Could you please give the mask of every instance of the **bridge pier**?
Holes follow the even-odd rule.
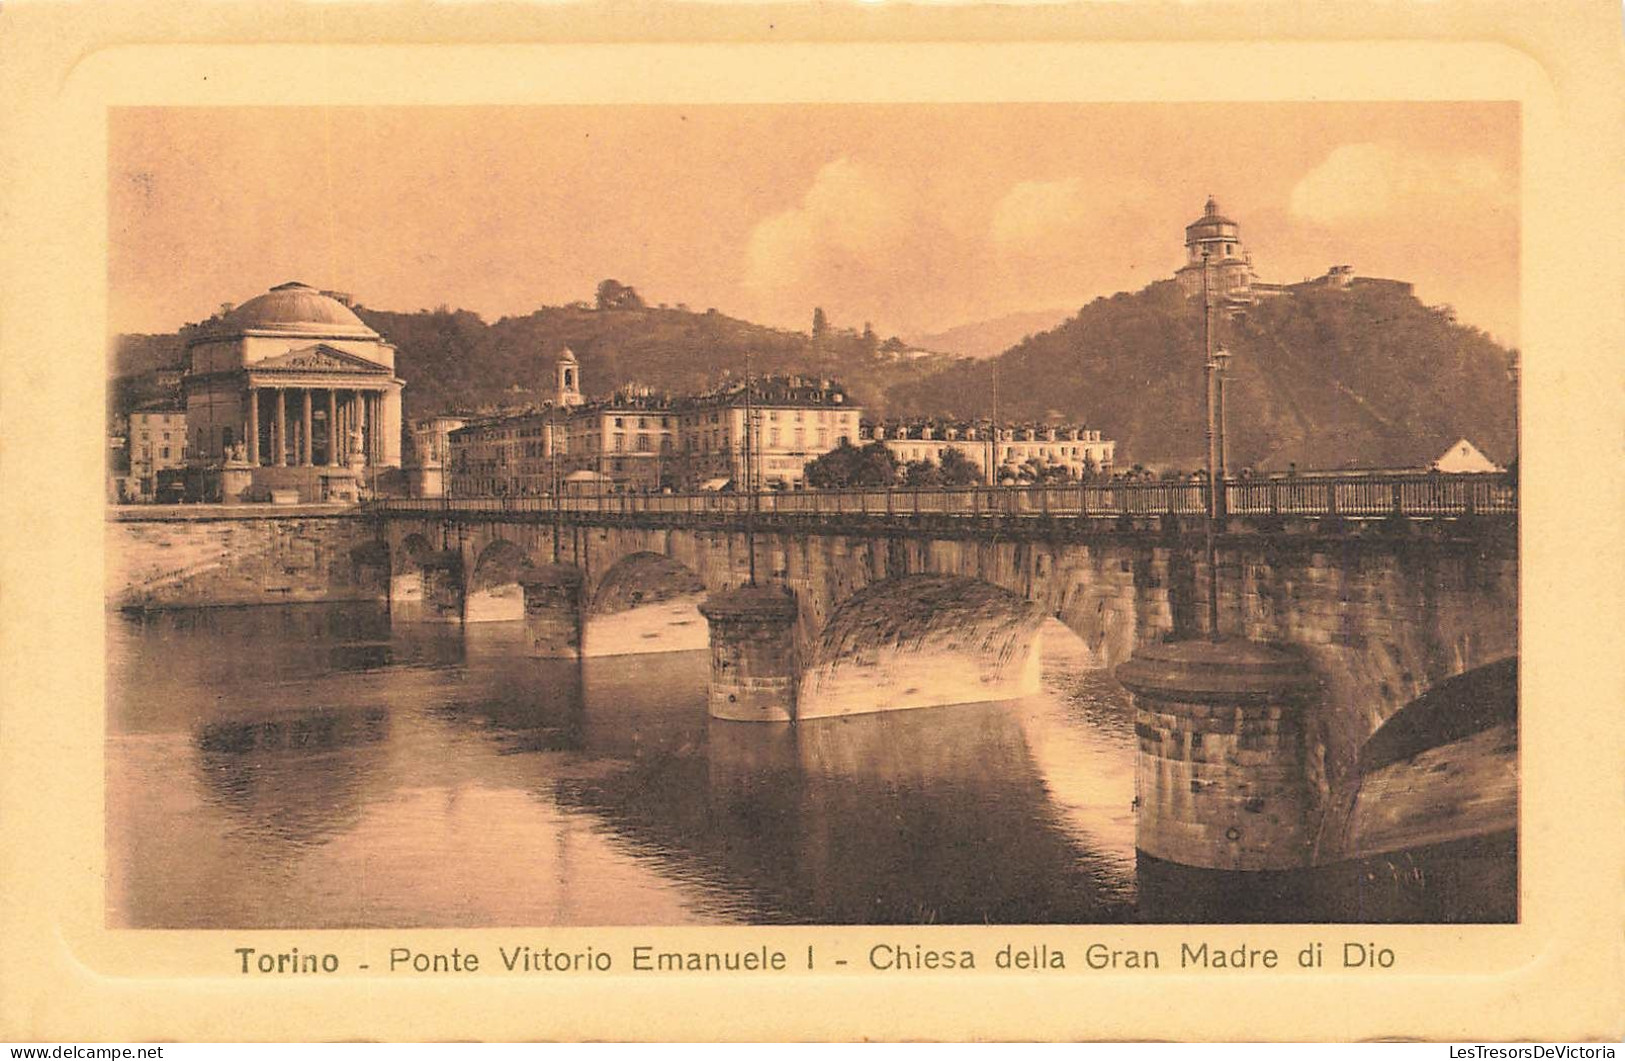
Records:
[[[699,608],[708,621],[711,652],[711,671],[708,695],[709,714],[714,718],[759,722],[786,722],[795,719],[796,666],[793,630],[797,617],[795,599],[785,588],[765,587],[742,587],[712,595]]]
[[[530,569],[521,578],[526,639],[531,656],[549,658],[579,658],[581,654],[583,619],[583,576],[579,569],[564,564],[551,564]]]
[[[426,559],[421,565],[392,573],[388,589],[391,622],[461,622],[463,618],[463,583],[460,559],[455,553],[440,553]]]
[[[1214,870],[1266,871],[1304,868],[1311,859],[1310,794],[1305,772],[1302,713],[1315,680],[1300,657],[1259,642],[1192,640],[1148,645],[1117,670],[1118,680],[1133,694],[1138,750],[1136,769],[1136,847],[1143,853],[1180,866]]]

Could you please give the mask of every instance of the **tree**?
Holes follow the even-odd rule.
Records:
[[[862,337],[863,347],[865,352],[872,356],[878,350],[879,342],[878,338],[870,322],[865,322]]]
[[[861,452],[844,436],[836,447],[807,464],[805,474],[807,485],[816,488],[839,488],[851,485],[857,468],[862,459]]]
[[[833,488],[892,485],[898,476],[895,458],[882,441],[872,442],[860,449],[843,438],[836,447],[808,464],[806,470],[806,482],[810,487]]]
[[[859,466],[857,478],[853,485],[858,486],[890,486],[895,484],[898,474],[898,468],[895,456],[882,440],[869,443],[860,450],[862,461]]]
[[[958,449],[950,447],[945,449],[941,455],[940,475],[943,483],[950,486],[971,485],[981,483],[984,479],[978,466]]]
[[[828,330],[828,322],[824,310],[820,307],[815,307],[813,314],[811,337],[816,340],[823,338]]]
[[[908,462],[902,469],[902,485],[916,488],[941,486],[943,481],[942,470],[936,462],[928,458]]]
[[[613,279],[605,279],[598,286],[596,292],[596,306],[599,311],[626,310],[637,310],[645,308],[645,303],[632,286],[624,285]]]

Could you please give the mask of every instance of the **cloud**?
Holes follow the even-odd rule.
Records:
[[[1076,238],[1088,225],[1090,214],[1081,182],[1074,178],[1050,182],[1026,181],[1015,184],[995,206],[990,231],[994,246],[1004,253],[1025,253]]]
[[[1167,259],[1168,219],[1152,212],[1157,192],[1139,178],[1123,173],[1104,173],[1088,178],[1017,182],[993,206],[986,236],[1008,302],[1025,306],[1081,304],[1092,294],[1134,286],[1133,261]]]
[[[810,319],[813,305],[824,306],[834,323],[856,327],[866,320],[893,322],[894,327],[911,327],[921,321],[935,320],[966,281],[973,252],[949,222],[946,213],[923,189],[844,157],[822,166],[796,206],[763,219],[752,229],[747,244],[744,283],[762,311],[780,320]]]
[[[1516,205],[1516,193],[1511,176],[1485,157],[1469,155],[1442,157],[1403,152],[1393,145],[1367,142],[1339,146],[1298,182],[1290,194],[1289,209],[1293,217],[1314,224],[1331,227],[1386,219],[1451,216],[1478,209],[1508,210]]]

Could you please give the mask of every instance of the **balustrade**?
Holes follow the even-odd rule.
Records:
[[[1207,484],[1194,480],[1140,482],[1114,481],[1057,486],[978,486],[931,488],[861,488],[758,493],[753,507],[758,514],[772,518],[839,515],[886,519],[1014,517],[1018,518],[1202,516],[1207,510]],[[1511,516],[1518,512],[1516,488],[1508,476],[1476,474],[1354,474],[1235,480],[1224,483],[1226,510],[1231,517],[1288,516],[1366,519],[1400,516],[1421,519],[1470,515]],[[371,510],[390,512],[590,513],[631,517],[639,514],[741,518],[753,508],[750,494],[707,492],[666,494],[621,493],[515,497],[399,498],[373,500]]]

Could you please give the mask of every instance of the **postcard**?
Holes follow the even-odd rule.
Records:
[[[1508,1039],[1618,1041],[1622,1028],[1618,480],[1620,265],[1609,240],[1621,177],[1617,11],[1581,2],[1527,13],[1476,5],[1091,10],[753,7],[570,9],[229,6],[7,8],[5,379],[4,1032],[13,1039]]]

